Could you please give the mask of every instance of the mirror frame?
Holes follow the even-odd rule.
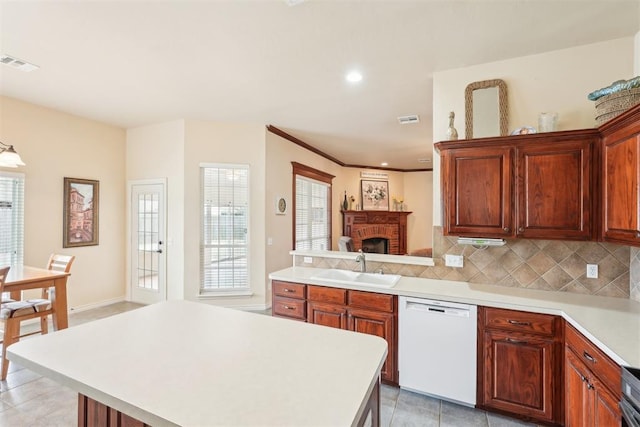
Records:
[[[473,139],[473,90],[484,89],[494,87],[498,87],[498,104],[500,132],[500,136],[508,135],[508,112],[507,89],[506,83],[500,79],[495,79],[491,80],[487,80],[470,83],[465,90],[465,139]]]

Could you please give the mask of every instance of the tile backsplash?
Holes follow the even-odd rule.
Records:
[[[459,280],[475,283],[494,284],[504,286],[567,292],[626,298],[630,297],[630,269],[631,247],[609,243],[523,239],[507,239],[505,246],[477,249],[468,245],[457,245],[457,237],[443,236],[442,227],[434,227],[434,261],[436,265],[432,267],[438,279]],[[444,267],[444,254],[464,255],[464,268]],[[586,264],[598,264],[598,279],[586,278]],[[640,268],[640,253],[637,261]]]
[[[381,268],[386,272],[406,276],[471,282],[503,286],[587,294],[634,299],[640,302],[640,249],[611,243],[523,239],[507,239],[505,246],[477,249],[468,245],[457,245],[457,237],[443,236],[442,227],[433,228],[433,256],[434,266],[367,262],[367,271],[376,271]],[[301,257],[295,257],[294,265],[305,265],[320,268],[333,268],[357,270],[360,266],[351,260],[315,257],[312,265],[303,264]],[[462,268],[445,267],[444,254],[464,255],[464,264]],[[598,264],[598,279],[586,278],[586,264]]]

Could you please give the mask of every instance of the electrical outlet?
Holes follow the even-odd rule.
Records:
[[[586,271],[586,277],[589,278],[598,278],[598,265],[596,264],[587,264]]]
[[[445,254],[445,266],[453,267],[457,267],[458,268],[463,267],[463,261],[464,257],[461,255],[457,255]]]
[[[303,257],[303,262],[307,264],[312,264],[313,262],[313,261],[312,257]]]

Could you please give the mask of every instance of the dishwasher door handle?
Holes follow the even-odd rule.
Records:
[[[461,317],[469,317],[469,310],[455,307],[441,306],[410,301],[407,301],[406,305],[406,309],[409,310],[421,311],[439,315],[443,315]]]

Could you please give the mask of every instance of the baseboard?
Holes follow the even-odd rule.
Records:
[[[125,301],[125,296],[123,296],[102,301],[96,303],[92,303],[74,307],[70,307],[68,311],[70,314],[84,311],[102,307],[116,303]]]

